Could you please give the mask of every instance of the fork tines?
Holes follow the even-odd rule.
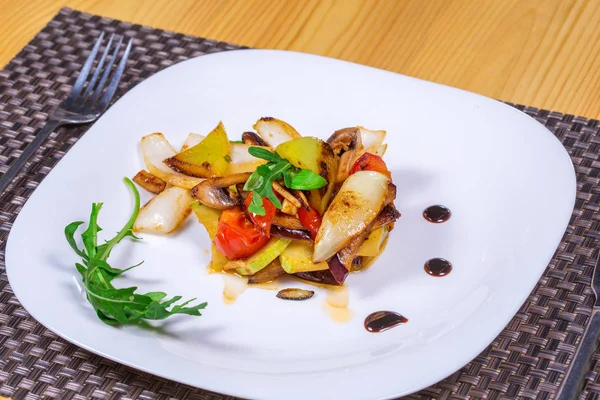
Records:
[[[97,40],[81,70],[71,92],[66,100],[66,105],[102,112],[106,109],[117,88],[125,68],[128,57],[132,46],[133,38],[130,39],[114,72],[113,68],[123,41],[123,36],[120,37],[113,49],[113,42],[115,38],[115,33],[111,34],[106,45],[103,53],[96,65],[92,77],[85,86],[106,33],[102,32]],[[112,71],[112,76],[107,88],[105,85]]]

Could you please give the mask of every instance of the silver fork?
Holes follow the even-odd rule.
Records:
[[[87,80],[104,38],[104,33],[101,33],[81,70],[77,79],[68,97],[54,110],[50,113],[49,118],[45,125],[8,170],[0,179],[0,194],[4,191],[23,167],[54,130],[60,126],[72,124],[82,124],[95,121],[108,107],[122,77],[132,45],[132,38],[128,43],[115,71],[107,85],[108,79],[122,43],[123,37],[119,39],[111,55],[110,53],[115,34],[111,34],[105,49],[99,60],[92,76],[84,90],[84,85]],[[104,66],[107,59],[109,59],[108,63]]]

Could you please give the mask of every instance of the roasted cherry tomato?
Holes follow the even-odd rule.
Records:
[[[217,231],[214,241],[218,250],[227,257],[234,260],[250,256],[262,248],[269,240],[267,236],[263,231],[253,224],[241,208],[237,207],[232,209],[224,210],[219,220]]]
[[[267,198],[263,198],[263,207],[265,210],[265,215],[263,216],[252,213],[248,211],[249,216],[252,221],[257,226],[270,238],[270,230],[275,214],[277,210],[271,201]],[[247,210],[252,200],[254,192],[250,192],[245,201],[245,206]]]
[[[322,219],[318,212],[312,208],[308,210],[304,207],[300,207],[298,210],[298,216],[301,223],[305,228],[309,230],[313,239],[315,239],[319,228],[321,225]]]
[[[367,152],[360,156],[355,162],[350,170],[349,175],[351,175],[356,172],[366,170],[379,172],[387,176],[391,179],[391,174],[388,169],[386,164],[380,156],[372,154]]]

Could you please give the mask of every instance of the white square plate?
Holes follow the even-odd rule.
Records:
[[[502,103],[460,90],[346,62],[298,53],[261,50],[230,51],[185,61],[156,74],[127,93],[81,139],[34,192],[15,222],[7,246],[7,269],[11,285],[22,305],[40,322],[64,338],[95,353],[157,375],[218,392],[252,398],[293,400],[310,398],[381,399],[407,394],[439,381],[472,360],[504,328],[531,291],[553,255],[567,225],[575,200],[575,175],[569,156],[556,138],[538,122]],[[87,220],[92,202],[105,202],[99,220],[108,238],[128,219],[132,197],[121,180],[143,168],[138,146],[141,136],[160,131],[178,148],[189,132],[206,134],[222,119],[232,140],[237,138],[261,116],[273,116],[291,123],[302,135],[326,138],[337,128],[356,125],[387,130],[388,151],[385,157],[398,189],[397,206],[401,214],[385,252],[371,268],[347,279],[353,319],[343,324],[333,322],[322,309],[323,291],[307,302],[279,301],[272,290],[247,289],[232,306],[222,303],[222,277],[207,274],[209,240],[202,227],[191,219],[182,232],[168,237],[145,235],[142,243],[123,242],[109,261],[119,268],[144,260],[145,264],[115,281],[116,286],[139,285],[142,291],[161,290],[209,302],[202,317],[181,316],[165,321],[161,330],[152,331],[134,327],[112,328],[99,321],[80,293],[74,263],[78,260],[63,238],[63,227],[74,220]],[[364,316],[381,309],[397,311],[410,319],[407,324],[376,335],[363,329]],[[423,264],[432,257],[443,257],[453,262],[454,272],[442,279],[425,274]],[[421,215],[424,207],[444,203],[454,214],[448,223],[437,225],[426,222]]]

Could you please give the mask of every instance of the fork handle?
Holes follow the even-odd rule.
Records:
[[[578,398],[583,386],[587,372],[589,371],[592,360],[598,345],[598,339],[600,335],[600,310],[594,309],[590,318],[590,321],[568,370],[566,373],[561,387],[555,398],[557,400],[572,400]]]
[[[16,159],[14,163],[0,179],[0,193],[3,193],[9,185],[28,161],[36,152],[42,144],[50,135],[55,129],[63,124],[61,121],[55,119],[51,119],[46,122],[44,127],[38,132],[34,139],[25,149],[20,156]]]

